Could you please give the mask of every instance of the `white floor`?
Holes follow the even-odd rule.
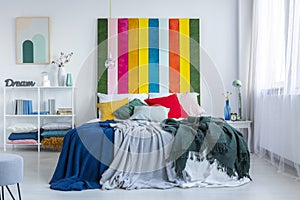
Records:
[[[51,178],[57,162],[59,154],[58,152],[51,152],[42,150],[40,153],[30,149],[18,149],[6,151],[9,153],[14,153],[23,156],[25,165],[24,168],[24,178],[21,184],[22,200],[34,200],[41,199],[45,200],[49,199],[53,200],[59,199],[63,200],[92,199],[111,200],[120,199],[124,200],[128,199],[132,200],[137,199],[141,199],[145,200],[149,199],[153,199],[157,200],[164,199],[180,200],[184,199],[223,200],[300,200],[300,180],[295,179],[279,173],[265,161],[260,159],[253,155],[251,161],[251,176],[253,180],[252,182],[243,186],[234,188],[201,188],[183,189],[177,188],[165,190],[157,190],[153,189],[128,191],[124,190],[120,190],[104,191],[96,189],[95,190],[77,191],[66,192],[51,190],[49,187],[48,183]],[[16,192],[16,186],[11,186],[13,192]],[[10,199],[8,195],[6,192],[6,199]]]

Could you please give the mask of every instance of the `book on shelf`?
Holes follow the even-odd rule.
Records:
[[[72,108],[58,108],[57,113],[55,114],[60,115],[72,115]]]
[[[32,114],[32,100],[18,99],[16,99],[16,103],[15,112],[16,115],[28,115]]]
[[[40,111],[39,115],[40,114],[41,115],[46,115],[50,113],[47,111]],[[38,115],[38,113],[39,112],[33,112],[30,114],[34,115]]]

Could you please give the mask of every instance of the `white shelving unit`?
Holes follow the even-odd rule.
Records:
[[[36,145],[39,153],[41,145],[40,129],[43,124],[50,122],[69,122],[72,124],[72,128],[74,128],[75,124],[74,94],[75,88],[73,87],[58,86],[48,87],[41,87],[4,87],[4,127],[3,133],[4,149],[5,152],[8,145],[27,145],[25,144],[8,144],[8,136],[7,127],[19,123],[30,123],[35,124],[38,128],[38,137],[37,144],[30,144],[32,145]],[[18,115],[15,113],[16,103],[16,99],[28,99],[32,100],[32,108],[34,112],[38,114]],[[68,115],[48,114],[41,114],[41,112],[48,112],[48,99],[55,99],[55,111],[59,108],[71,108],[72,114]]]

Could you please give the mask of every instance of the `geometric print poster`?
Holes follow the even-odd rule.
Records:
[[[17,17],[16,20],[16,58],[17,64],[50,64],[49,45],[49,17]]]

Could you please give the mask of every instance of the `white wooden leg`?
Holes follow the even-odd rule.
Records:
[[[249,152],[253,152],[251,150],[251,143],[252,137],[251,126],[249,123],[248,128],[248,142],[247,140]]]

